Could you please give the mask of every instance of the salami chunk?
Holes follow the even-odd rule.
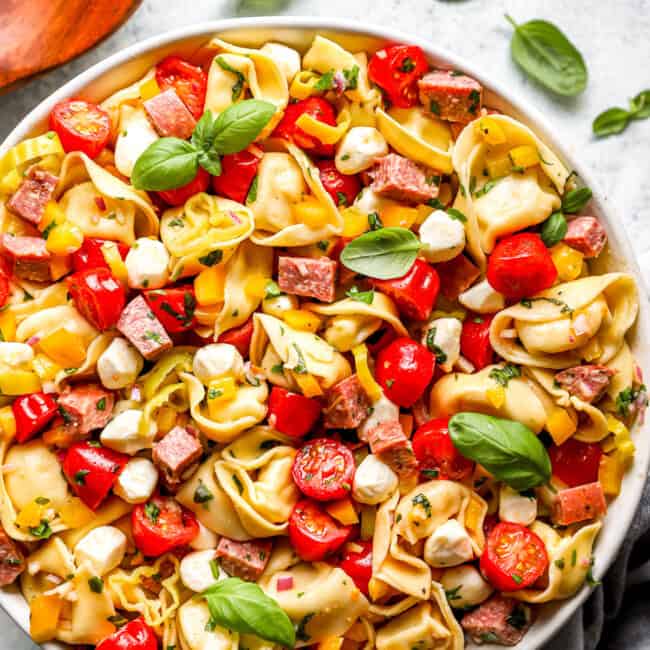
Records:
[[[66,425],[74,427],[75,431],[81,435],[85,435],[96,429],[104,428],[111,419],[114,402],[114,394],[100,386],[96,384],[89,384],[75,387],[67,387],[58,399],[59,410],[63,416]]]
[[[32,167],[17,190],[7,203],[7,208],[30,223],[38,225],[42,218],[46,205],[51,199],[58,181],[58,177],[38,167]]]
[[[325,411],[324,426],[328,428],[342,428],[346,429],[358,427],[368,416],[370,403],[366,394],[362,387],[357,375],[353,374],[333,386],[328,393]]]
[[[555,375],[555,381],[572,395],[586,402],[590,403],[598,400],[604,394],[610,383],[611,377],[616,373],[606,366],[600,365],[582,365],[563,370]]]
[[[574,218],[568,222],[568,229],[563,241],[569,246],[581,252],[587,258],[592,258],[596,257],[601,253],[607,242],[607,235],[604,228],[596,218],[589,216]]]
[[[437,197],[439,190],[438,186],[434,181],[434,172],[427,174],[424,169],[411,160],[402,156],[391,153],[379,159],[371,173],[373,180],[370,187],[377,194],[384,197],[413,204],[423,203],[430,199]]]
[[[179,486],[183,478],[183,473],[201,458],[203,450],[200,441],[185,428],[177,425],[167,433],[161,440],[153,446],[152,458],[155,465],[161,470],[163,480],[168,488],[175,489]]]
[[[172,347],[173,343],[163,326],[150,309],[143,296],[139,295],[128,304],[123,311],[117,324],[117,328],[136,348],[146,359],[150,360]]]
[[[482,97],[483,89],[479,82],[468,76],[449,70],[434,70],[423,76],[418,83],[420,101],[428,112],[441,119],[453,122],[467,123],[479,116],[482,105]]]
[[[559,491],[554,499],[551,518],[554,524],[565,526],[596,518],[606,513],[607,507],[603,489],[601,483],[597,482],[581,485]]]
[[[481,274],[480,269],[473,264],[465,255],[461,254],[451,260],[434,265],[440,280],[440,291],[447,300],[453,301],[457,300],[459,295],[471,287]]]
[[[272,541],[260,539],[246,542],[238,542],[222,536],[216,550],[216,557],[220,559],[220,565],[229,575],[249,581],[257,581],[262,574],[268,562],[272,546]]]
[[[14,236],[10,234],[2,234],[1,251],[9,258],[13,260],[14,266],[13,272],[17,277],[38,282],[46,282],[51,280],[50,266],[51,254],[47,251],[45,240],[40,237],[24,236]]]
[[[395,420],[382,423],[368,433],[368,440],[372,453],[387,465],[402,479],[409,478],[417,472],[418,463],[413,451],[411,442],[405,434],[399,421]]]
[[[165,137],[176,137],[184,140],[190,137],[196,125],[196,120],[173,88],[171,88],[145,101],[143,105],[149,119],[160,136]]]
[[[305,297],[312,297],[325,302],[331,302],[335,299],[336,271],[337,265],[336,261],[324,257],[316,259],[312,258],[281,256],[279,260],[278,271],[278,286],[284,292]]]
[[[17,545],[6,533],[2,527],[0,527],[0,587],[3,587],[14,582],[18,576],[22,573],[25,567],[24,557]]]
[[[461,621],[461,626],[469,635],[475,643],[494,643],[507,646],[516,646],[526,633],[531,623],[530,608],[519,601],[496,594],[483,603],[476,609],[464,615]]]

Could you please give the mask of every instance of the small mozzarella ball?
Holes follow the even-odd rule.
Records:
[[[127,254],[125,262],[127,270],[129,287],[133,289],[160,289],[168,282],[170,257],[165,245],[161,241],[148,238],[138,238]]]
[[[499,496],[499,520],[521,524],[527,526],[533,523],[537,517],[537,499],[533,496],[527,496],[523,495],[504,484],[501,485]]]
[[[382,393],[381,397],[372,404],[372,410],[368,417],[359,427],[359,432],[361,439],[368,439],[370,433],[380,425],[384,423],[399,420],[399,407],[391,401]]]
[[[74,551],[75,559],[79,565],[85,563],[89,565],[93,573],[98,576],[103,576],[118,566],[124,557],[127,545],[126,535],[119,529],[113,526],[106,525],[95,528],[86,534],[76,545]]]
[[[244,369],[244,362],[242,356],[234,345],[223,343],[215,343],[199,348],[196,353],[193,360],[193,374],[205,385],[217,378],[227,375],[231,375],[237,378],[242,377]]]
[[[134,455],[143,449],[151,448],[153,443],[152,436],[141,433],[139,428],[143,414],[141,410],[135,409],[127,409],[112,419],[105,427],[100,435],[100,439],[102,444],[116,451],[130,455]]]
[[[395,201],[380,196],[367,186],[358,194],[352,206],[363,214],[380,213],[388,207],[402,205]]]
[[[441,568],[459,565],[472,559],[473,553],[471,538],[463,526],[456,519],[451,519],[438,527],[435,531],[426,541],[424,551],[424,560],[433,567]]]
[[[335,161],[335,166],[340,173],[349,175],[356,174],[369,168],[374,164],[377,158],[388,154],[388,145],[383,135],[375,127],[359,126],[350,129],[344,136],[338,146]]]
[[[473,565],[467,564],[445,570],[440,578],[440,582],[446,592],[451,607],[459,609],[478,605],[485,601],[493,592],[491,585],[483,578],[481,574]]]
[[[218,538],[216,534],[205,526],[199,521],[197,521],[199,527],[199,531],[195,538],[189,543],[190,548],[197,551],[216,549]]]
[[[352,494],[355,500],[361,503],[372,505],[380,503],[387,499],[398,487],[399,482],[398,477],[389,466],[384,463],[375,456],[370,454],[363,460],[357,468],[354,477]]]
[[[135,382],[144,365],[143,357],[126,339],[119,337],[114,339],[97,360],[97,371],[101,382],[106,388],[114,390],[127,387]]]
[[[154,464],[148,459],[137,457],[129,460],[120,473],[113,489],[115,493],[125,501],[134,504],[146,502],[150,498],[154,491],[158,482],[158,471]]]
[[[435,353],[441,368],[446,372],[450,372],[460,355],[460,339],[462,331],[462,325],[461,321],[455,318],[439,318],[431,321],[427,326],[423,332],[422,339],[422,344],[427,347]]]
[[[472,311],[481,314],[491,314],[501,310],[505,307],[505,299],[503,295],[492,288],[486,278],[459,295],[458,300],[463,306]]]
[[[268,42],[261,48],[261,52],[263,52],[272,58],[286,78],[288,83],[291,83],[296,74],[301,70],[301,62],[300,55],[296,50],[281,44],[272,42]]]
[[[465,229],[462,222],[451,217],[444,210],[434,210],[422,223],[419,230],[419,237],[422,243],[420,254],[430,262],[435,263],[447,261],[453,259],[463,251],[466,242]]]
[[[26,343],[10,342],[0,342],[0,363],[5,364],[14,368],[26,365],[31,364],[34,358],[33,347]]]
[[[138,109],[128,105],[123,104],[120,110],[120,120],[119,133],[116,141],[114,158],[115,166],[121,174],[130,177],[137,160],[144,151],[154,142],[160,138],[147,117],[143,108]]]
[[[191,590],[198,593],[202,592],[219,580],[228,577],[221,569],[216,562],[213,566],[217,566],[219,573],[218,579],[213,575],[212,570],[211,561],[215,559],[215,549],[207,549],[209,550],[195,551],[184,556],[180,563],[179,571],[181,580],[186,587]]]
[[[282,319],[285,313],[290,310],[295,310],[299,309],[299,303],[298,298],[294,295],[286,294],[282,294],[278,296],[270,298],[265,298],[262,303],[262,311],[277,318]]]

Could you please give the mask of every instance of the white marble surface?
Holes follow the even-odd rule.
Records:
[[[418,34],[462,55],[503,82],[513,85],[543,112],[572,150],[591,170],[598,183],[616,206],[632,243],[631,255],[636,255],[644,272],[646,286],[650,286],[650,120],[633,123],[622,136],[597,141],[591,134],[591,120],[603,109],[616,105],[626,106],[627,98],[650,86],[650,0],[507,0],[277,0],[253,0],[248,3],[276,7],[267,12],[294,15],[347,17],[363,22],[387,25]],[[143,4],[126,25],[99,46],[70,64],[25,84],[0,98],[0,141],[32,107],[66,80],[113,52],[149,36],[183,25],[237,15],[246,15],[245,1],[227,0],[144,0]],[[570,37],[583,54],[591,76],[587,90],[577,99],[560,99],[548,94],[526,79],[510,60],[509,43],[511,29],[502,16],[507,12],[520,22],[533,18],[545,18],[558,24]],[[0,649],[24,650],[35,647],[0,611]]]

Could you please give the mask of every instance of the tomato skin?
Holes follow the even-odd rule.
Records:
[[[472,474],[474,467],[474,463],[460,454],[453,444],[448,429],[449,418],[440,418],[431,420],[417,429],[412,439],[413,449],[419,464],[419,468],[425,479],[435,478],[458,481],[462,481]],[[426,471],[433,472],[436,476],[427,475]]]
[[[523,525],[509,522],[500,522],[489,533],[484,551],[480,559],[480,568],[487,580],[499,591],[511,592],[523,589],[531,585],[542,576],[548,565],[548,557],[545,545],[540,537]],[[517,579],[513,578],[515,574]]]
[[[429,68],[424,54],[420,47],[407,45],[391,45],[378,51],[371,57],[368,68],[368,75],[370,80],[383,89],[392,104],[398,107],[406,108],[414,106],[418,101],[417,81]]]
[[[221,158],[222,171],[220,175],[212,177],[212,185],[215,193],[238,202],[244,204],[252,183],[257,173],[262,154],[249,150],[245,150],[237,153],[225,155]]]
[[[198,193],[207,191],[210,183],[210,174],[203,168],[199,166],[196,176],[188,184],[175,189],[155,192],[167,204],[173,206],[183,206],[187,200]]]
[[[392,327],[388,326],[384,329],[379,331],[380,335],[376,340],[372,334],[365,342],[368,349],[371,355],[376,356],[379,351],[388,345],[398,337],[397,333]]]
[[[509,236],[500,240],[489,257],[487,269],[487,278],[490,285],[510,300],[519,300],[525,297],[529,297],[552,286],[556,279],[558,274],[549,252],[538,234],[525,232]]]
[[[157,638],[152,628],[147,625],[140,617],[124,625],[111,635],[103,640],[96,646],[96,650],[158,650],[158,643]]]
[[[402,315],[413,320],[425,320],[430,314],[436,301],[440,287],[439,276],[435,269],[423,260],[417,258],[409,271],[403,277],[387,280],[372,279],[370,283],[373,287],[385,294],[393,300]]]
[[[388,399],[403,407],[410,407],[420,398],[433,377],[435,366],[435,357],[430,351],[420,344],[407,337],[400,337],[378,352],[375,372],[377,380],[382,387]]]
[[[9,280],[7,275],[0,273],[0,307],[4,306],[9,298],[10,290]]]
[[[16,434],[15,438],[18,443],[24,443],[31,439],[49,423],[58,412],[58,407],[56,402],[51,395],[40,392],[17,397],[12,404],[12,409],[16,424]]]
[[[363,551],[355,551],[344,549],[339,566],[342,569],[351,577],[357,587],[367,596],[369,595],[368,586],[370,580],[372,576],[372,541],[365,541],[359,540],[354,542],[357,545],[362,547]]]
[[[116,324],[126,303],[126,293],[122,284],[105,268],[96,268],[74,273],[65,280],[76,308],[94,327],[101,331],[109,329]]]
[[[569,439],[560,445],[551,445],[548,450],[552,466],[552,474],[560,479],[570,487],[596,482],[598,478],[599,465],[603,453],[600,444],[582,442],[570,437]]]
[[[250,344],[253,332],[253,322],[251,317],[246,322],[239,326],[228,330],[219,335],[218,342],[223,343],[228,343],[235,346],[244,358],[248,358],[249,354]]]
[[[460,342],[462,356],[468,359],[474,365],[476,372],[493,363],[494,351],[490,342],[489,331],[493,316],[488,316],[475,317],[469,315],[463,323]]]
[[[310,499],[303,499],[295,505],[289,519],[288,526],[288,533],[290,542],[297,554],[305,561],[320,561],[340,548],[349,538],[353,530],[353,526],[344,526],[335,521],[331,516],[322,509],[320,504]]]
[[[93,103],[78,99],[68,99],[60,102],[55,105],[50,115],[49,122],[50,129],[56,132],[66,153],[73,151],[80,151],[94,159],[106,145],[109,139],[111,130],[111,123],[109,114],[97,105]]]
[[[320,179],[325,189],[330,195],[337,206],[351,206],[361,189],[361,184],[357,175],[345,175],[340,173],[337,169],[333,160],[322,160],[315,163],[319,170]]]
[[[129,456],[101,446],[95,446],[87,441],[73,443],[68,449],[63,460],[63,470],[74,492],[90,509],[95,510],[99,507],[116,481],[120,472],[129,459]]]
[[[146,504],[137,504],[131,514],[132,531],[136,547],[147,557],[157,557],[176,548],[187,545],[195,538],[199,531],[199,527],[194,513],[180,505],[176,500],[170,497],[152,496]],[[152,521],[147,514],[147,510],[154,510],[158,509],[156,521]]]
[[[294,438],[299,438],[307,434],[312,428],[320,416],[321,410],[321,405],[319,401],[312,398],[308,398],[301,394],[292,392],[278,386],[274,386],[271,391],[268,404],[268,412],[269,424],[281,433]]]
[[[188,331],[195,324],[194,313],[196,302],[193,285],[144,291],[143,295],[150,308],[169,334]]]
[[[201,68],[191,64],[177,56],[168,56],[156,66],[155,79],[162,91],[173,88],[197,120],[203,115],[207,85],[207,76]]]
[[[84,238],[83,244],[77,251],[72,254],[72,263],[74,271],[82,271],[99,268],[110,268],[104,257],[102,250],[102,246],[107,240],[92,238]],[[125,244],[121,242],[110,242],[116,244],[121,257],[124,261],[129,251],[129,247]]]
[[[326,501],[344,498],[350,493],[355,470],[355,464],[353,455],[349,448],[334,439],[318,438],[309,441],[299,450],[294,459],[292,470],[292,476],[294,481],[303,494],[319,501]]]

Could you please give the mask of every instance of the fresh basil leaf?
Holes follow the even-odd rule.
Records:
[[[550,248],[562,241],[567,232],[568,226],[565,216],[561,211],[559,211],[552,214],[542,225],[540,235],[546,247]]]
[[[374,290],[364,291],[360,291],[358,287],[353,286],[346,292],[346,296],[356,301],[364,303],[369,305],[373,303],[374,297]]]
[[[562,209],[565,213],[572,214],[580,212],[592,198],[592,191],[587,187],[582,187],[568,191],[564,196],[562,200]]]
[[[477,413],[464,412],[454,415],[449,421],[449,432],[454,445],[462,455],[479,463],[498,479],[504,482],[517,491],[522,491],[548,482],[551,475],[551,463],[546,449],[534,433],[524,425],[518,422]]]
[[[594,120],[592,126],[593,133],[599,137],[603,137],[620,133],[626,128],[632,115],[628,111],[622,108],[616,107],[607,110],[599,114]]]
[[[557,26],[543,20],[533,20],[519,25],[506,13],[506,18],[514,28],[511,44],[511,54],[513,59],[528,75],[553,92],[565,96],[576,96],[585,89],[588,77],[587,69],[581,54]]]
[[[221,160],[219,154],[212,150],[207,151],[201,151],[199,154],[198,161],[201,167],[207,171],[210,174],[214,176],[220,176],[222,172]]]
[[[243,634],[252,634],[265,640],[290,648],[294,648],[296,637],[292,622],[276,601],[263,592],[257,584],[236,578],[228,578],[215,583],[197,597],[206,599],[210,615],[210,623],[212,627],[218,625]]]
[[[334,82],[334,77],[335,71],[332,69],[323,74],[314,85],[314,89],[320,91],[325,91],[329,90],[333,88]]]
[[[216,119],[208,108],[203,114],[197,123],[192,134],[190,141],[191,143],[196,149],[205,151],[209,150],[212,145],[216,132]]]
[[[179,188],[193,180],[198,170],[199,151],[189,142],[175,138],[162,138],[153,142],[138,158],[133,169],[131,180],[133,187],[139,190],[161,191]]]
[[[276,107],[269,102],[253,99],[249,99],[230,106],[218,116],[215,127],[216,133],[213,143],[213,150],[221,154],[229,154],[236,153],[244,149],[255,140],[276,112]]]
[[[365,233],[351,241],[343,250],[340,256],[340,261],[346,268],[369,277],[380,279],[389,279],[401,277],[409,271],[417,256],[421,243],[415,234],[409,230],[399,227],[389,227]]]
[[[236,81],[231,89],[231,98],[232,102],[236,102],[240,97],[243,91],[245,80],[243,73],[229,65],[223,57],[219,56],[215,58],[215,62],[225,71],[232,73],[236,76]]]
[[[245,204],[248,205],[255,202],[257,198],[258,186],[258,175],[255,175],[252,181],[245,199]]]
[[[633,99],[630,100],[630,110],[634,119],[644,119],[650,117],[650,90],[645,90],[636,95]]]

